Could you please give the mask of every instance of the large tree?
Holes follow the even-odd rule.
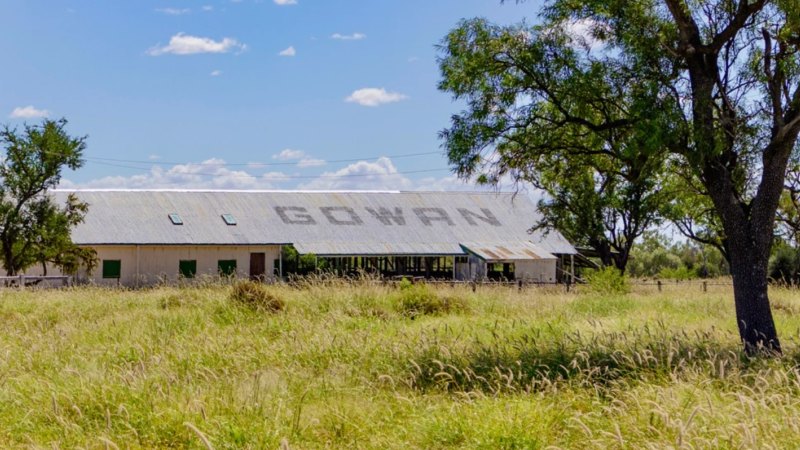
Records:
[[[557,229],[575,244],[590,247],[597,252],[603,264],[625,270],[633,242],[650,226],[659,220],[659,206],[663,201],[663,179],[666,157],[660,150],[661,142],[669,137],[669,128],[662,125],[663,116],[655,110],[661,102],[656,84],[623,70],[616,64],[586,64],[584,53],[591,48],[579,46],[568,32],[558,27],[538,28],[532,32],[524,27],[499,27],[479,19],[464,22],[445,39],[440,65],[444,76],[439,87],[468,102],[469,109],[453,117],[453,126],[441,133],[450,159],[464,178],[478,175],[481,180],[496,184],[505,174],[517,182],[528,182],[548,194],[540,203],[542,219],[534,228]]]
[[[38,263],[52,263],[68,271],[74,270],[76,264],[93,265],[93,256],[90,252],[76,248],[69,236],[71,228],[83,220],[87,206],[71,195],[64,205],[57,205],[47,191],[57,186],[64,168],[76,169],[82,166],[82,153],[85,148],[85,137],[72,137],[65,131],[66,119],[56,120],[46,120],[40,125],[25,125],[22,132],[7,126],[0,132],[0,143],[4,148],[3,160],[0,164],[0,258],[8,276],[15,275]]]
[[[458,131],[465,119],[472,121],[469,132],[457,133],[461,142],[445,141],[452,162],[461,170],[490,146],[502,155],[506,139],[520,141],[518,157],[534,161],[542,150],[513,135],[520,134],[535,140],[539,134],[554,135],[552,123],[572,134],[573,124],[582,125],[581,130],[607,130],[652,129],[652,138],[625,148],[644,159],[665,161],[713,207],[714,219],[706,218],[707,230],[717,231],[717,238],[728,259],[733,277],[737,324],[747,352],[765,349],[780,353],[780,346],[768,298],[767,270],[776,213],[789,161],[800,132],[800,3],[795,0],[732,0],[700,1],[670,0],[553,0],[540,13],[541,25],[505,27],[499,32],[481,20],[464,22],[446,38],[442,86],[467,100],[467,110],[454,117],[450,131]],[[562,81],[584,77],[597,69],[627,78],[632,85],[626,103],[641,107],[613,109],[614,115],[597,114],[616,104],[617,93],[605,82],[590,79],[586,84],[566,84]],[[463,82],[460,92],[447,85],[455,77],[449,70],[451,60],[482,75]],[[499,121],[508,123],[510,129],[487,143],[482,132]],[[525,52],[510,53],[502,43],[514,36],[525,45]],[[557,108],[563,120],[542,122],[542,112]],[[482,67],[488,60],[508,63],[504,72]],[[563,64],[565,47],[573,49],[574,62]],[[578,34],[586,44],[582,52],[575,51]],[[526,105],[513,110],[509,121],[507,104]],[[521,86],[507,81],[516,77],[526,80]],[[494,86],[496,94],[486,96],[487,86]],[[556,36],[567,36],[560,46]],[[463,42],[456,46],[448,44],[459,39]]]

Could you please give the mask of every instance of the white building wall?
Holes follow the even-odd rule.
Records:
[[[540,259],[538,260],[518,260],[514,262],[515,274],[516,279],[525,281],[555,283],[556,281],[556,259]]]
[[[99,285],[145,286],[163,282],[176,282],[179,278],[179,261],[184,260],[195,260],[197,271],[194,279],[218,276],[218,260],[237,260],[237,276],[243,278],[250,277],[250,253],[265,253],[265,271],[267,279],[272,278],[275,272],[274,261],[280,258],[280,246],[131,246],[98,246],[93,248],[97,251],[98,265],[90,276],[83,272],[78,275],[79,281],[86,281]],[[119,279],[103,278],[103,260],[119,260],[121,264],[121,275]],[[42,269],[33,267],[29,275],[39,275]],[[58,275],[57,270],[50,269],[48,275]]]

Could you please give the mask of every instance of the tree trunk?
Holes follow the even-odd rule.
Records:
[[[12,245],[5,242],[4,239],[3,244],[4,268],[6,269],[6,276],[13,276],[17,275],[13,260],[14,256],[12,249]]]
[[[758,255],[759,251],[748,252],[737,249],[731,253],[731,270],[733,281],[736,315],[740,336],[748,354],[753,354],[765,351],[781,354],[781,348],[771,310],[768,294],[768,259]]]

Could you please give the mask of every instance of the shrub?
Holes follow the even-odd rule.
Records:
[[[263,284],[253,281],[241,281],[234,284],[229,297],[232,302],[246,307],[255,311],[261,311],[273,313],[285,309],[285,302],[267,289]]]
[[[186,305],[186,301],[183,296],[174,293],[172,294],[168,294],[161,298],[160,304],[162,309],[167,309],[180,307]]]
[[[202,300],[202,299],[197,290],[184,290],[182,289],[177,292],[169,293],[163,296],[160,300],[160,305],[162,309],[171,309],[195,305],[199,304]]]
[[[609,266],[602,269],[592,270],[585,271],[585,278],[591,291],[598,294],[624,294],[629,292],[630,288],[625,277],[619,270],[614,267]]]
[[[461,298],[445,296],[440,296],[427,285],[423,283],[413,284],[404,278],[399,285],[399,292],[396,299],[396,306],[399,312],[407,316],[412,317],[420,315],[434,315],[467,310],[466,302]]]
[[[800,263],[797,250],[787,246],[780,246],[769,261],[769,277],[777,282],[785,284],[791,284],[797,281]]]
[[[691,269],[686,266],[681,266],[677,268],[664,268],[659,272],[658,276],[664,279],[687,280],[695,278],[699,275],[695,270]]]

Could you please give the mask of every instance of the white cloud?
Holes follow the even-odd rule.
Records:
[[[375,107],[380,105],[402,101],[408,98],[406,95],[395,92],[390,92],[382,88],[363,88],[355,91],[344,100],[347,102],[356,103],[362,106]]]
[[[60,183],[59,188],[111,188],[144,189],[169,188],[204,189],[271,189],[276,188],[277,184],[286,181],[286,175],[280,172],[270,172],[263,174],[254,174],[241,170],[231,170],[225,167],[225,161],[217,158],[212,158],[197,164],[181,164],[165,169],[157,165],[152,167],[144,173],[128,176],[109,176],[80,183],[64,180]]]
[[[322,159],[312,157],[302,150],[284,149],[279,153],[271,157],[274,159],[284,161],[297,161],[297,167],[302,168],[317,167],[326,165],[326,161]],[[250,165],[255,165],[259,163],[250,163]]]
[[[297,162],[297,167],[301,168],[316,167],[327,165],[325,160],[311,157],[306,157]]]
[[[282,6],[292,5],[296,5],[298,3],[297,0],[273,0],[275,4]]]
[[[191,9],[187,8],[173,8],[169,7],[171,8],[159,8],[155,9],[155,11],[163,14],[170,15],[183,15],[191,13]]]
[[[407,61],[410,63],[414,63],[418,61],[419,61],[419,57],[413,56],[411,57],[409,57]]]
[[[278,53],[279,56],[289,57],[293,57],[296,55],[296,51],[294,47],[292,46],[291,46],[283,50]]]
[[[353,189],[376,190],[395,190],[402,189],[407,190],[413,188],[413,183],[406,177],[400,174],[390,159],[386,157],[381,157],[376,162],[361,161],[351,164],[337,171],[323,173],[320,177],[305,183],[300,184],[299,188],[315,190],[346,190]]]
[[[349,35],[345,35],[338,33],[334,33],[331,37],[331,39],[340,40],[361,40],[366,38],[367,36],[365,34],[361,33],[354,33]]]
[[[202,11],[207,12],[213,11],[213,6],[209,5],[205,5],[201,7],[201,9]]]
[[[222,71],[218,70],[213,70],[210,74],[210,76],[214,77],[218,77],[218,76],[222,75]]]
[[[154,161],[158,160],[162,157],[161,156],[156,154],[152,154],[148,156],[148,158],[149,160]]]
[[[143,173],[127,176],[110,176],[78,183],[63,179],[59,186],[64,189],[81,188],[114,188],[147,189],[167,188],[180,189],[281,189],[338,190],[406,190],[429,191],[492,191],[496,189],[489,186],[476,186],[474,182],[462,180],[451,174],[412,179],[399,171],[389,157],[382,157],[374,161],[357,161],[338,170],[325,172],[315,179],[295,178],[297,174],[289,174],[278,171],[255,173],[267,167],[264,163],[250,162],[245,170],[230,170],[223,159],[212,158],[197,164],[181,164],[165,168],[157,164],[149,168],[142,167]],[[321,161],[310,157],[303,152],[288,149],[272,158],[304,161]],[[523,190],[519,193],[538,201],[542,193],[533,189]],[[513,184],[505,178],[499,189],[507,191],[513,190]],[[158,155],[151,155],[154,160]]]
[[[271,157],[274,159],[284,161],[294,160],[298,160],[306,157],[306,153],[301,150],[287,149],[289,148],[283,150],[279,153]]]
[[[50,111],[43,109],[38,109],[31,105],[23,107],[17,107],[10,113],[9,117],[13,119],[21,119],[44,118],[50,116]]]
[[[233,50],[244,51],[247,47],[235,39],[226,37],[219,41],[216,41],[210,38],[193,36],[183,33],[179,33],[171,37],[169,44],[165,46],[154,46],[146,52],[152,56],[157,56],[165,54],[186,55],[209,53],[227,53]]]
[[[591,19],[579,19],[581,20],[566,21],[559,25],[561,29],[572,41],[574,45],[589,50],[596,50],[604,46],[605,42],[598,38],[598,34],[602,34],[608,30],[607,26]]]

